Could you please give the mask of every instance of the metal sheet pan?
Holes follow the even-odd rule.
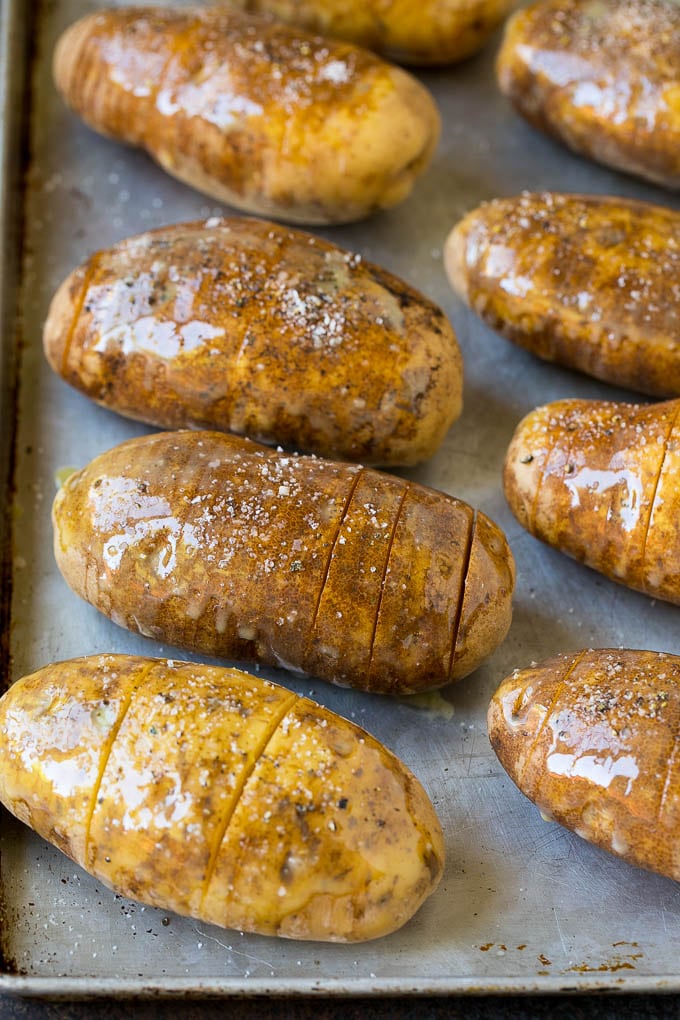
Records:
[[[109,892],[16,822],[3,815],[0,838],[3,966],[0,990],[32,995],[161,994],[396,994],[613,989],[680,989],[680,886],[630,867],[542,819],[505,776],[490,750],[485,729],[485,707],[498,682],[515,667],[559,651],[602,645],[638,646],[680,652],[677,609],[618,587],[542,546],[521,531],[503,501],[499,471],[512,430],[521,416],[538,403],[565,396],[622,397],[627,395],[534,359],[493,335],[455,300],[444,277],[440,251],[447,231],[468,208],[491,196],[543,188],[623,194],[679,206],[677,198],[585,162],[535,133],[510,111],[493,84],[494,47],[459,67],[421,75],[441,105],[445,132],[435,161],[407,203],[366,223],[321,233],[391,269],[441,303],[457,327],[466,362],[465,411],[436,456],[409,476],[456,494],[488,512],[508,533],[519,567],[514,622],[507,641],[474,676],[443,693],[450,714],[267,671],[269,675],[353,718],[390,746],[420,777],[438,809],[448,839],[448,868],[439,891],[399,934],[361,947],[294,943],[227,932],[129,902]],[[13,496],[11,680],[55,659],[105,650],[177,655],[175,650],[119,630],[68,591],[52,562],[49,514],[56,470],[85,461],[144,428],[90,404],[51,375],[41,356],[41,329],[49,298],[65,274],[92,251],[148,227],[221,213],[224,209],[162,174],[144,155],[96,136],[66,111],[50,84],[50,56],[56,36],[69,22],[99,5],[81,0],[27,4],[6,0],[3,7],[5,53],[3,186],[22,168],[17,122],[23,58],[31,37],[30,154],[24,188],[3,191],[3,295],[18,298],[18,315],[9,329],[10,304],[3,304],[2,464],[14,464],[13,478],[2,477],[5,507]],[[13,350],[20,350],[17,388],[9,387]],[[19,236],[8,228],[21,219],[25,227]]]

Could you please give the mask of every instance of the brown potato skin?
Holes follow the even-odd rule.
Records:
[[[436,105],[427,90],[409,74],[352,45],[324,39],[267,19],[220,7],[173,9],[136,7],[90,14],[67,29],[57,44],[54,59],[54,79],[67,104],[98,132],[145,149],[168,173],[215,198],[246,211],[298,223],[321,224],[352,222],[402,201],[428,163],[438,142],[440,124]]]
[[[551,193],[527,194],[486,203],[471,212],[450,232],[444,254],[447,273],[454,290],[489,326],[539,357],[586,373],[608,382],[661,397],[680,396],[680,227],[680,212],[636,200]]]
[[[657,598],[680,604],[680,546],[677,540],[680,498],[677,482],[680,465],[680,400],[644,405],[565,399],[536,409],[519,424],[507,453],[504,470],[505,497],[518,520],[531,534],[618,582]]]
[[[438,884],[444,863],[443,835],[433,807],[421,785],[400,761],[369,734],[317,704],[269,682],[232,669],[120,655],[100,655],[54,664],[16,682],[0,701],[0,799],[6,807],[111,889],[146,903],[226,927],[289,938],[350,942],[380,937],[403,925]]]
[[[502,532],[482,514],[456,499],[405,480],[354,465],[285,454],[218,432],[160,433],[128,441],[96,458],[89,466],[68,478],[55,500],[53,510],[55,556],[61,572],[74,591],[120,625],[174,645],[238,661],[256,661],[296,669],[339,684],[382,693],[405,694],[439,687],[473,670],[504,637],[510,623],[514,562]]]
[[[555,657],[506,677],[493,698],[488,711],[488,734],[499,760],[517,786],[541,811],[583,838],[637,866],[680,880],[680,656],[641,650],[591,649]]]
[[[680,6],[665,0],[543,0],[519,11],[508,23],[496,68],[501,89],[519,111],[534,126],[558,138],[575,151],[611,167],[673,189],[680,187]]]
[[[453,329],[439,308],[393,275],[321,239],[262,220],[214,219],[162,228],[124,241],[95,255],[71,273],[54,296],[44,329],[44,351],[53,369],[85,395],[123,414],[165,428],[216,428],[250,436],[256,440],[364,463],[413,464],[433,455],[462,406],[462,360]]]
[[[516,5],[516,0],[425,0],[417,5],[411,0],[225,0],[226,5],[257,13],[266,13],[308,30],[343,39],[385,55],[399,63],[423,66],[453,63],[472,55],[482,48],[491,34]]]

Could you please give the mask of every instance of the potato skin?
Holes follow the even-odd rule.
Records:
[[[257,13],[268,13],[287,22],[312,31],[343,39],[383,54],[400,63],[424,66],[452,63],[464,59],[481,49],[493,31],[516,5],[516,0],[425,0],[417,5],[411,0],[225,0],[226,5]]]
[[[272,451],[242,439],[217,432],[178,432],[140,437],[106,452],[66,481],[53,505],[56,562],[70,587],[116,623],[154,638],[216,656],[288,667],[340,684],[385,693],[401,694],[439,687],[473,670],[503,639],[510,622],[514,564],[503,533],[482,514],[454,498],[407,481],[357,466]]]
[[[404,200],[431,157],[438,141],[440,125],[436,105],[427,90],[409,74],[354,46],[321,38],[267,19],[224,8],[167,9],[138,7],[103,11],[86,16],[66,30],[59,41],[54,56],[54,79],[66,102],[96,131],[143,148],[168,172],[196,189],[240,209],[293,222],[313,224],[352,222]]]
[[[162,228],[130,239],[97,253],[70,274],[54,297],[44,329],[44,349],[52,368],[89,397],[124,414],[165,428],[210,427],[247,435],[257,440],[365,463],[412,464],[433,455],[462,406],[462,360],[454,332],[439,308],[393,275],[321,239],[271,223],[244,218],[214,219]]]
[[[514,515],[531,534],[609,577],[648,594],[680,605],[680,546],[677,540],[677,523],[680,512],[680,495],[677,484],[680,468],[680,400],[649,405],[564,399],[533,410],[518,426],[506,456],[504,471],[505,494]]]
[[[664,0],[543,0],[521,10],[509,21],[497,65],[499,85],[517,109],[532,125],[559,138],[575,151],[607,165],[673,189],[680,187],[680,5]]]
[[[121,655],[99,655],[53,664],[16,682],[0,701],[0,799],[7,808],[105,884],[124,895],[225,927],[292,938],[350,942],[383,936],[404,924],[436,887],[443,871],[444,847],[441,827],[425,791],[407,768],[372,736],[314,702],[238,670]]]
[[[680,276],[680,212],[630,199],[550,193],[527,194],[493,201],[470,212],[451,232],[445,246],[445,264],[451,284],[462,299],[492,328],[540,357],[576,369],[613,384],[664,397],[680,395],[680,288],[675,282]]]
[[[680,881],[680,656],[641,650],[593,649],[555,657],[506,677],[490,703],[488,718],[489,737],[499,760],[519,789],[547,815],[585,839],[635,865]]]

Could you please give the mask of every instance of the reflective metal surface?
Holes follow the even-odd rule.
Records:
[[[421,75],[440,103],[445,132],[433,165],[405,204],[364,224],[321,231],[322,235],[391,269],[441,304],[454,323],[465,355],[465,409],[435,457],[404,475],[455,494],[484,510],[506,531],[519,567],[514,622],[506,642],[474,675],[426,704],[363,694],[272,670],[266,674],[356,720],[394,750],[418,775],[433,799],[446,833],[449,866],[439,889],[409,925],[388,939],[359,946],[328,946],[243,936],[137,905],[112,894],[6,815],[1,821],[2,947],[6,961],[0,989],[35,994],[135,994],[374,993],[476,992],[602,988],[680,989],[680,888],[670,881],[633,869],[541,818],[505,775],[490,749],[485,728],[486,704],[500,681],[514,668],[549,655],[590,646],[631,646],[680,652],[679,610],[618,586],[536,542],[517,526],[503,499],[499,475],[505,451],[517,421],[536,404],[567,396],[626,398],[627,394],[536,360],[494,335],[455,299],[444,276],[440,252],[447,233],[461,215],[485,198],[542,188],[636,196],[679,207],[678,198],[586,162],[531,130],[499,96],[492,74],[497,37],[486,52],[458,67]],[[225,209],[169,178],[143,154],[94,135],[63,107],[51,84],[50,57],[56,36],[69,22],[98,5],[80,0],[36,5],[30,159],[25,191],[21,305],[18,330],[3,341],[21,343],[15,476],[11,658],[12,679],[54,660],[88,653],[117,651],[188,656],[118,628],[70,593],[53,563],[49,514],[57,471],[79,465],[124,439],[150,430],[93,405],[51,374],[42,357],[41,330],[51,295],[66,274],[92,251],[150,227],[223,213]],[[3,254],[9,268],[22,254],[19,243]],[[11,442],[11,422],[2,417],[2,442]]]

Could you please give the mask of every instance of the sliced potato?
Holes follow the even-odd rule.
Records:
[[[436,106],[428,91],[411,75],[354,46],[318,37],[267,19],[220,7],[191,8],[127,7],[91,13],[67,29],[58,42],[54,59],[55,81],[66,102],[97,132],[144,148],[167,172],[203,192],[240,209],[293,222],[319,224],[355,221],[402,201],[429,162],[438,141],[440,125]]]
[[[499,760],[520,790],[540,808],[541,812],[591,842],[639,866],[680,881],[680,657],[658,652],[615,649],[588,650],[555,657],[514,673],[503,682],[491,701],[488,717],[489,737]]]
[[[515,566],[504,535],[488,518],[455,498],[396,477],[344,463],[287,455],[217,431],[154,434],[123,443],[66,480],[53,505],[55,557],[70,587],[117,623],[153,638],[231,660],[258,661],[300,670],[336,683],[384,693],[401,694],[437,688],[472,671],[504,638],[510,623]]]
[[[368,734],[319,705],[268,682],[233,669],[119,655],[101,655],[54,664],[16,682],[0,701],[0,800],[12,812],[117,893],[225,927],[298,939],[357,941],[385,935],[404,924],[439,883],[445,854],[441,828],[423,787],[397,759]]]
[[[223,0],[227,5],[258,13],[268,13],[287,22],[317,32],[344,39],[384,54],[400,63],[422,65],[446,64],[461,60],[480,50],[493,31],[517,4],[517,0],[423,0],[419,4],[409,0]]]
[[[433,455],[462,406],[462,360],[454,332],[439,308],[401,280],[356,255],[306,233],[249,218],[213,219],[163,228],[131,238],[96,254],[70,274],[54,296],[44,330],[45,353],[53,369],[91,398],[126,415],[164,427],[211,427],[248,435],[253,439],[365,463],[411,464]]]
[[[510,507],[521,524],[536,537],[619,582],[651,595],[680,605],[680,548],[677,525],[680,513],[680,400],[648,405],[564,399],[539,408],[529,414],[517,428],[505,460],[504,487]]]

